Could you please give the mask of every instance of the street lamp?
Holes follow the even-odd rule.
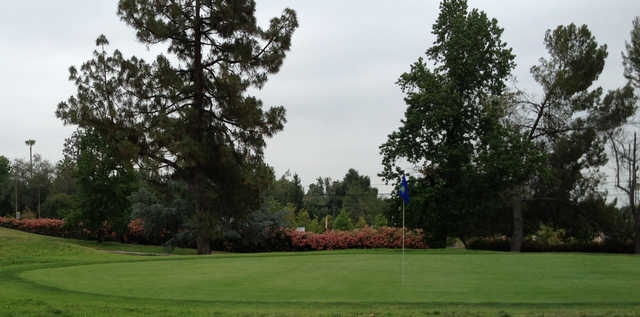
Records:
[[[33,167],[32,152],[32,148],[36,141],[32,139],[29,139],[25,141],[25,144],[29,146],[30,154],[30,173],[29,184],[31,185],[33,181]],[[38,210],[38,218],[40,217],[39,212]],[[33,191],[31,194],[33,195]]]

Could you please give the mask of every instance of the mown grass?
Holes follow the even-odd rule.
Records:
[[[109,316],[120,315],[143,316],[153,315],[252,316],[424,316],[428,315],[465,316],[640,316],[640,261],[640,257],[624,255],[560,254],[516,254],[454,250],[409,251],[405,257],[404,276],[400,253],[395,250],[356,250],[302,253],[224,254],[203,257],[190,255],[145,257],[116,254],[98,249],[161,253],[158,247],[111,244],[97,247],[93,243],[39,236],[0,228],[0,316]],[[185,254],[191,250],[177,250]]]

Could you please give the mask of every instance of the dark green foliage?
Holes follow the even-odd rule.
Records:
[[[388,226],[388,221],[386,217],[382,214],[378,214],[374,219],[373,226],[377,228],[378,227]]]
[[[279,250],[289,243],[283,234],[280,229],[285,226],[284,211],[271,212],[264,207],[252,212],[241,222],[232,223],[224,227],[222,238],[213,242],[217,249],[233,251],[250,252]]]
[[[513,227],[513,241],[512,250],[518,251],[526,231],[535,230],[540,223],[557,223],[559,218],[581,218],[575,206],[595,195],[600,176],[598,168],[607,162],[605,151],[605,136],[625,122],[635,111],[635,99],[631,86],[608,92],[604,99],[602,88],[591,88],[602,71],[607,53],[606,45],[599,45],[587,27],[571,24],[546,31],[544,42],[550,56],[541,59],[539,64],[531,68],[532,75],[545,92],[540,102],[525,100],[521,102],[522,120],[518,122],[529,140],[545,151],[547,160],[526,183],[529,190],[526,194],[521,190],[512,193]],[[522,202],[527,202],[527,206],[521,207]],[[558,216],[559,212],[566,213],[562,217]],[[525,223],[522,216],[527,214]]]
[[[326,178],[318,177],[315,183],[310,184],[307,192],[304,198],[304,203],[305,209],[309,210],[311,215],[318,218],[323,218],[328,215],[334,216],[338,214],[342,206],[344,194],[341,189],[343,184],[339,181],[333,181],[327,177]]]
[[[288,171],[277,180],[273,184],[267,194],[266,199],[268,201],[272,204],[274,209],[280,209],[288,204],[293,204],[295,211],[302,209],[304,196],[304,189],[298,174],[290,175],[292,174]]]
[[[129,198],[132,212],[131,217],[135,219],[142,219],[144,224],[144,231],[145,235],[149,241],[158,241],[169,242],[169,244],[178,244],[183,236],[175,236],[182,231],[187,231],[195,226],[188,222],[193,221],[194,211],[193,201],[189,198],[188,187],[183,183],[170,181],[166,186],[166,192],[155,193],[150,186],[140,186],[137,191],[133,192]],[[175,238],[176,241],[170,241]]]
[[[0,155],[0,216],[5,216],[11,214],[11,208],[13,205],[11,201],[12,188],[11,169],[10,161],[5,157]]]
[[[33,154],[32,159],[28,160],[16,159],[11,167],[11,181],[12,183],[10,187],[12,200],[10,199],[11,205],[11,209],[15,211],[15,207],[16,184],[18,193],[18,210],[24,214],[26,212],[31,214],[36,218],[38,215],[38,210],[40,203],[46,200],[51,190],[51,183],[54,172],[54,168],[48,161],[43,159],[39,154]]]
[[[351,219],[357,221],[361,218],[368,223],[372,223],[376,215],[378,215],[382,213],[384,206],[383,201],[378,198],[378,190],[372,187],[370,179],[368,176],[361,175],[354,169],[349,169],[342,182],[342,185],[344,189],[344,196],[342,204],[342,208],[347,209],[351,214]]]
[[[281,105],[264,111],[262,101],[246,92],[251,88],[262,88],[270,74],[278,71],[290,47],[292,34],[298,25],[294,10],[286,9],[280,17],[272,18],[267,29],[257,25],[254,1],[204,1],[196,0],[167,3],[155,0],[120,0],[117,13],[125,23],[133,27],[139,40],[146,45],[167,44],[169,56],[160,55],[150,64],[138,58],[125,59],[118,50],[109,56],[104,47],[109,43],[102,35],[95,43],[101,48],[94,53],[94,57],[79,69],[71,68],[70,79],[76,84],[77,94],[58,106],[57,115],[66,123],[92,129],[115,148],[118,160],[135,162],[140,168],[150,170],[164,169],[188,185],[195,206],[198,253],[210,253],[210,240],[222,233],[218,230],[233,219],[239,220],[260,206],[273,172],[262,163],[265,140],[284,128],[285,110]]]
[[[624,74],[627,79],[629,79],[636,88],[640,88],[640,17],[636,17],[632,23],[633,27],[631,33],[631,42],[626,42],[625,52],[623,52],[623,56]]]
[[[354,227],[353,223],[351,219],[351,214],[348,210],[344,209],[342,209],[335,219],[333,225],[333,229],[338,230],[345,230],[345,231],[354,229]]]
[[[539,241],[535,241],[530,239],[524,239],[522,247],[522,251],[527,252],[577,252],[600,253],[633,253],[634,244],[630,241],[625,242],[614,240],[606,240],[602,242],[590,241],[585,242],[576,240],[558,244],[552,245]],[[510,251],[510,241],[506,239],[478,238],[473,240],[468,243],[467,248],[473,250]]]
[[[64,218],[73,213],[73,210],[76,209],[76,203],[73,196],[63,193],[56,193],[48,196],[46,200],[42,203],[41,217],[46,218],[57,218],[59,219]]]
[[[375,217],[383,213],[385,206],[385,202],[378,198],[378,190],[371,186],[371,182],[369,177],[361,174],[356,170],[352,168],[347,171],[342,180],[333,181],[329,178],[318,177],[315,183],[310,184],[307,192],[304,198],[304,206],[310,213],[310,217],[315,217],[321,220],[328,215],[335,216],[344,208],[348,209],[351,213],[352,221],[357,221],[359,217],[364,217],[368,223],[372,223]]]
[[[137,184],[136,172],[130,166],[122,165],[120,161],[114,158],[113,154],[114,149],[98,135],[89,129],[88,131],[78,131],[75,136],[77,141],[77,167],[75,173],[77,181],[77,209],[72,213],[67,215],[66,219],[71,225],[82,223],[83,227],[89,229],[100,243],[104,241],[105,227],[122,236],[127,232],[130,218],[130,205],[128,198],[136,188]]]
[[[477,218],[483,217],[482,203],[492,199],[527,170],[526,141],[515,128],[501,125],[510,104],[505,93],[505,82],[514,66],[514,56],[501,39],[502,31],[495,19],[489,19],[483,11],[468,10],[466,1],[453,0],[441,2],[439,16],[431,31],[437,39],[426,53],[428,62],[421,58],[411,66],[410,71],[401,75],[398,84],[405,94],[405,102],[408,106],[400,129],[388,136],[388,140],[380,147],[384,169],[381,175],[387,181],[398,182],[403,171],[399,161],[406,161],[419,173],[420,177],[412,182],[410,212],[413,218],[409,220],[410,227],[423,227],[431,247],[445,246],[447,236],[462,236],[470,233],[470,227]],[[399,224],[398,205],[391,207],[394,224]],[[432,62],[436,67],[428,66]]]

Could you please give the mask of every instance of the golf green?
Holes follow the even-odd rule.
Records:
[[[77,292],[103,295],[174,300],[253,302],[438,303],[518,303],[623,304],[636,303],[640,297],[640,257],[620,255],[556,254],[450,253],[410,252],[405,256],[404,270],[399,252],[368,252],[353,253],[319,252],[295,255],[289,254],[270,254],[172,258],[165,258],[154,261],[82,265],[43,269],[21,272],[20,277],[42,285]]]

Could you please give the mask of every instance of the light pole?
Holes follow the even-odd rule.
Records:
[[[25,144],[29,146],[30,156],[30,174],[29,183],[32,184],[33,180],[33,167],[32,152],[32,148],[36,141],[32,139],[29,139],[25,141]],[[31,194],[33,195],[33,191]],[[38,213],[38,217],[39,219],[39,215]]]
[[[14,171],[15,185],[15,214],[16,219],[20,220],[20,215],[18,211],[18,177],[17,172]]]

